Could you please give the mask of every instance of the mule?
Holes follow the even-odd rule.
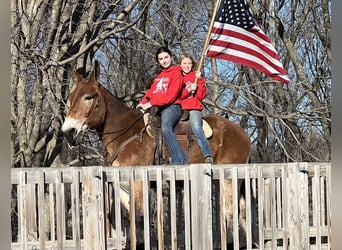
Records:
[[[74,70],[70,71],[76,82],[74,88],[69,95],[70,107],[62,127],[62,131],[67,139],[69,144],[73,146],[80,144],[85,133],[89,130],[96,130],[98,133],[105,147],[107,160],[110,160],[112,166],[118,167],[123,166],[135,166],[152,165],[154,154],[154,149],[153,145],[155,140],[145,132],[145,124],[140,110],[130,108],[123,103],[119,98],[113,95],[104,87],[98,82],[99,70],[97,61],[93,70],[88,78],[84,78]],[[247,133],[240,127],[234,123],[224,118],[217,115],[208,115],[203,117],[211,127],[213,131],[212,136],[208,140],[212,152],[213,158],[215,164],[242,164],[248,162],[251,146],[250,139]],[[190,163],[203,163],[204,161],[200,149],[195,141],[189,149],[188,141],[179,141],[187,154]],[[142,211],[142,188],[141,183],[135,183],[136,201],[136,209]],[[230,206],[232,199],[231,189],[227,189],[227,195],[226,199],[227,203],[227,219],[232,217],[232,206]],[[129,210],[129,202],[128,197],[125,198],[121,197],[121,201],[125,207]]]

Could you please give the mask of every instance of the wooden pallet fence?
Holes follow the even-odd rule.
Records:
[[[138,246],[148,249],[186,249],[191,250],[234,249],[331,249],[331,163],[303,163],[221,165],[197,164],[182,166],[155,166],[114,168],[97,166],[89,167],[11,169],[12,194],[12,249],[134,249]],[[128,214],[121,204],[123,195],[128,191],[130,205],[134,208],[136,196],[135,183],[142,183],[144,200],[142,214],[134,209]],[[228,191],[232,191],[233,202],[230,207],[226,207]],[[225,221],[227,209],[232,209],[232,221]],[[243,198],[239,199],[239,183],[242,183]]]

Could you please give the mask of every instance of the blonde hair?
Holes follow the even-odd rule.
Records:
[[[183,59],[187,58],[191,60],[192,62],[192,69],[195,70],[196,64],[196,63],[192,56],[191,56],[187,54],[182,54],[179,59],[178,64],[180,65]]]

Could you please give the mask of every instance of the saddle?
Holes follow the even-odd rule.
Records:
[[[161,119],[159,115],[158,116],[159,111],[157,107],[151,107],[150,112],[143,115],[143,118],[145,125],[147,133],[149,136],[155,139],[153,146],[154,158],[153,156],[154,162],[151,164],[155,164],[159,165],[168,163],[168,152],[163,151],[163,137],[161,131]],[[179,141],[187,141],[187,147],[190,152],[192,142],[196,139],[192,131],[189,120],[189,115],[183,114],[181,118],[176,125],[174,129],[176,136]],[[211,138],[213,131],[209,124],[203,119],[203,128],[206,138]]]
[[[161,126],[161,121],[160,116],[151,114],[152,113],[146,113],[143,115],[143,119],[146,127],[146,130],[149,136],[155,139],[157,135],[157,131],[160,130]],[[183,140],[185,135],[186,136],[194,136],[194,135],[191,128],[189,120],[189,116],[185,117],[184,115],[178,122],[175,126],[174,131],[178,139]],[[206,138],[210,138],[211,137],[213,132],[212,129],[205,119],[201,119],[203,120],[202,127]]]

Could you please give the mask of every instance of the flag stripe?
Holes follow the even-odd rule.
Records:
[[[257,57],[237,50],[232,49],[231,48],[230,53],[224,52],[226,53],[222,53],[222,47],[214,46],[212,46],[212,48],[210,52],[208,52],[208,57],[214,57],[234,62],[248,66],[258,70],[280,82],[288,82],[289,80],[287,76],[288,75],[282,74],[273,68],[269,65],[262,63],[264,62]]]
[[[216,35],[217,40],[225,40],[230,38],[228,37],[234,37],[238,38],[243,41],[251,43],[247,46],[256,46],[253,44],[257,44],[260,49],[261,52],[265,52],[265,54],[269,54],[273,57],[279,60],[279,57],[273,46],[271,45],[270,41],[267,36],[265,36],[263,32],[260,30],[257,32],[249,32],[243,29],[233,25],[218,23],[220,22],[215,22],[214,27],[212,31],[212,35],[211,40],[215,40],[213,36],[214,36],[215,33]],[[256,25],[255,28],[259,29]],[[219,36],[222,35],[221,39]]]
[[[227,54],[237,55],[234,53],[238,53],[241,52],[240,58],[248,57],[252,57],[259,62],[260,65],[266,67],[268,66],[274,69],[274,71],[277,71],[282,74],[286,74],[286,72],[282,67],[282,65],[279,65],[278,61],[268,55],[264,54],[261,54],[259,51],[255,50],[251,47],[250,48],[246,47],[241,41],[241,44],[237,43],[233,43],[229,44],[229,46],[230,50],[225,52]],[[220,42],[216,41],[212,43],[212,46],[216,46],[215,50],[212,47],[210,52],[208,52],[208,56],[212,56],[212,50],[222,53],[222,49],[223,50],[227,48],[226,42]]]
[[[238,0],[223,0],[217,13],[213,27],[211,31],[211,35],[207,52],[208,57],[220,58],[251,67],[262,72],[268,76],[280,82],[289,83],[290,81],[277,53],[268,36],[263,32],[242,3]]]
[[[276,52],[270,48],[263,46],[262,41],[258,40],[252,40],[243,34],[233,31],[224,33],[226,34],[221,36],[220,40],[214,38],[211,44],[217,46],[221,46],[223,50],[227,48],[238,50],[240,50],[244,52],[249,53],[263,60],[265,64],[269,64],[278,71],[282,74],[286,74],[286,72],[283,68],[282,64],[280,63],[279,58]],[[264,49],[260,49],[261,46]],[[260,45],[260,46],[255,45],[257,44]]]

